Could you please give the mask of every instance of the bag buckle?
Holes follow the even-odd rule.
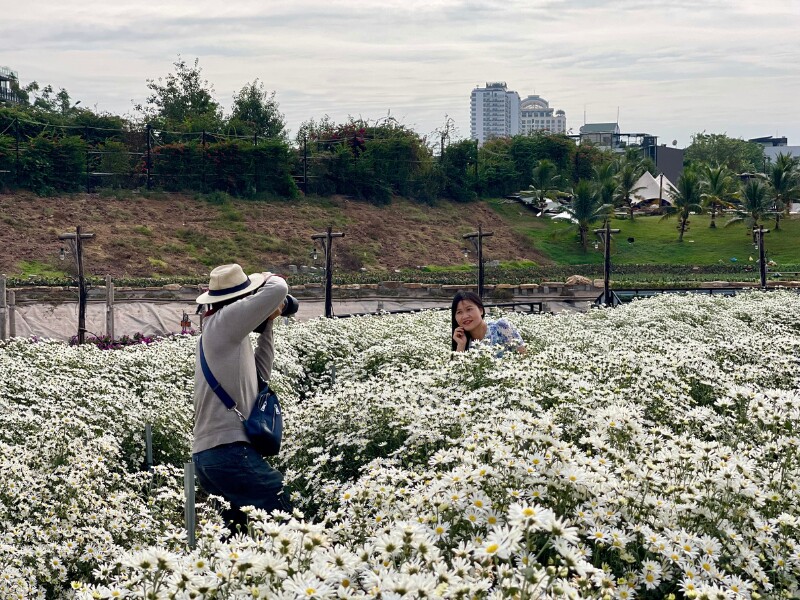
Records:
[[[243,414],[239,411],[236,405],[235,405],[231,408],[227,410],[232,411],[234,411],[239,418],[241,422],[245,422],[247,420],[246,419]]]

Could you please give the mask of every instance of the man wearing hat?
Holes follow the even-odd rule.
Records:
[[[246,275],[239,264],[227,264],[215,268],[211,273],[208,291],[197,298],[196,303],[210,305],[203,322],[202,347],[209,369],[220,385],[233,399],[242,415],[250,414],[258,393],[257,372],[265,381],[269,380],[274,357],[273,320],[280,314],[287,296],[288,286],[282,278],[269,272]],[[250,444],[242,424],[235,411],[229,410],[210,386],[202,371],[199,341],[195,371],[194,405],[195,411],[194,439],[192,451],[198,479],[206,492],[225,498],[232,506],[224,515],[234,532],[236,525],[246,526],[246,518],[239,508],[250,505],[272,512],[275,508],[290,512],[290,506],[282,490],[283,476],[260,456]],[[254,352],[248,336],[267,320],[261,332]]]

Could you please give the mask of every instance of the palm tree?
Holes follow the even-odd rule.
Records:
[[[580,236],[580,241],[584,251],[587,251],[588,239],[588,231],[591,224],[604,218],[607,216],[612,207],[610,204],[604,204],[599,194],[587,180],[580,180],[575,187],[573,191],[573,197],[571,205],[565,209],[575,223],[577,224]]]
[[[561,178],[558,176],[556,165],[551,161],[547,159],[541,159],[532,170],[533,180],[529,190],[521,192],[521,196],[531,197],[543,217],[549,193],[558,191]]]
[[[634,219],[633,214],[633,200],[632,195],[642,189],[641,185],[637,188],[636,184],[641,174],[640,164],[627,161],[623,163],[616,175],[616,195],[615,199],[617,204],[628,207],[630,221]]]
[[[775,205],[775,230],[780,230],[780,221],[782,214],[788,212],[794,200],[800,198],[800,176],[797,172],[798,160],[790,155],[779,153],[774,164],[766,172],[767,181],[771,189],[771,195]]]
[[[725,165],[721,165],[714,167],[710,166],[706,166],[704,170],[704,177],[700,184],[702,193],[701,194],[702,203],[704,207],[710,207],[711,211],[711,215],[710,228],[716,228],[716,224],[715,220],[717,211],[726,208],[730,208],[734,205],[729,200],[736,198],[737,194],[734,190],[734,182],[730,172]]]
[[[663,218],[667,218],[674,215],[678,215],[679,223],[678,227],[679,233],[679,242],[683,242],[683,237],[689,223],[689,217],[692,212],[698,213],[702,213],[700,180],[696,172],[692,169],[685,169],[678,181],[677,190],[673,195],[673,202],[672,206],[665,207],[665,214]]]
[[[594,168],[594,177],[596,188],[602,204],[607,204],[613,207],[614,198],[614,194],[616,190],[616,183],[615,178],[616,170],[616,166],[614,162],[610,161],[600,164]]]
[[[743,186],[742,195],[742,204],[736,216],[729,220],[726,227],[736,223],[743,222],[751,229],[755,228],[759,225],[759,221],[764,218],[770,213],[772,205],[772,201],[768,194],[768,188],[758,179],[754,177],[748,180]]]

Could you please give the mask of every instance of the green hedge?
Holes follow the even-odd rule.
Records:
[[[681,287],[686,283],[692,283],[699,287],[705,282],[717,279],[724,280],[759,281],[758,269],[752,266],[726,265],[710,265],[696,268],[672,265],[620,265],[612,270],[612,279],[617,282],[617,287],[651,286],[656,287]],[[477,268],[456,270],[403,269],[400,273],[391,271],[359,272],[334,271],[334,284],[368,284],[391,280],[405,282],[459,285],[474,285],[477,277]],[[602,277],[602,265],[568,265],[564,266],[498,267],[486,267],[485,276],[487,284],[505,283],[514,284],[548,281],[563,281],[571,275],[582,275],[593,279]],[[113,278],[117,287],[153,287],[173,283],[188,285],[207,284],[207,276],[186,276],[158,278],[134,277]],[[6,284],[10,287],[39,286],[75,286],[74,279],[63,277],[9,277]],[[311,274],[283,274],[291,285],[322,281],[321,273]],[[94,286],[106,285],[103,277],[87,277],[87,281]],[[783,265],[786,272],[800,271],[800,265]],[[774,282],[773,273],[769,273],[770,280]]]

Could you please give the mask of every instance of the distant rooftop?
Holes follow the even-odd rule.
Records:
[[[615,133],[618,128],[618,123],[592,123],[583,125],[579,128],[581,133]]]
[[[788,141],[787,137],[777,137],[767,136],[765,137],[753,138],[747,141],[758,143],[766,146],[788,146]]]
[[[549,103],[538,95],[530,95],[521,101],[521,108],[524,109],[549,108]]]

